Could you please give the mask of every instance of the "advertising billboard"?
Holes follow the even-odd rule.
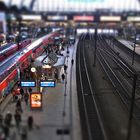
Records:
[[[128,16],[127,19],[128,22],[140,22],[140,16]]]
[[[42,107],[42,93],[38,92],[33,92],[35,93],[31,93],[30,96],[30,105],[31,109],[41,109]]]
[[[74,16],[73,19],[75,21],[94,21],[94,16]]]
[[[31,21],[33,20],[36,21],[40,21],[42,19],[41,15],[21,15],[22,20],[24,20],[29,21],[27,20]]]
[[[100,16],[100,21],[106,21],[111,22],[112,21],[117,22],[121,21],[121,16]]]
[[[52,16],[47,16],[47,19],[53,21],[65,21],[69,18],[66,16],[60,16],[56,15],[58,16],[54,16],[50,15]]]

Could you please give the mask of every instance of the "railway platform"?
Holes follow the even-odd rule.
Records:
[[[124,45],[124,46],[133,51],[134,49],[134,43],[130,42],[131,41],[127,41],[123,39],[119,39],[118,41]],[[135,53],[139,55],[140,55],[140,46],[137,44],[136,43]]]
[[[19,132],[16,128],[14,117],[15,111],[16,103],[12,101],[12,97],[11,95],[8,97],[3,109],[1,109],[1,113],[5,116],[7,112],[11,112],[13,117],[12,120],[12,125],[10,128],[10,134],[9,139],[14,140],[20,140],[21,138],[22,128],[26,128],[28,137],[27,139],[32,140],[48,139],[55,140],[81,140],[81,129],[80,122],[78,105],[76,89],[76,71],[75,62],[73,66],[71,63],[71,59],[75,60],[76,54],[76,45],[74,46],[70,46],[69,49],[69,53],[67,57],[65,62],[68,67],[67,69],[66,78],[64,82],[62,80],[56,83],[56,86],[52,88],[52,87],[48,88],[48,87],[43,88],[42,93],[42,109],[40,110],[31,110],[30,107],[29,102],[27,106],[24,101],[24,100],[20,103],[22,103],[22,108],[23,112],[21,114],[22,120]],[[28,116],[32,116],[34,120],[34,123],[33,128],[30,132],[27,127],[27,122]],[[37,91],[36,87],[32,88],[34,93]],[[65,50],[63,55],[67,55],[66,50]]]

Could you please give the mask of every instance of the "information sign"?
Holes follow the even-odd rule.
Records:
[[[19,84],[23,87],[35,87],[36,86],[36,82],[34,81],[21,81],[21,84]]]
[[[55,87],[55,81],[40,81],[40,87]]]

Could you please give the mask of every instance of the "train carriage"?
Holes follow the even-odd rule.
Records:
[[[0,99],[1,99],[9,94],[11,90],[17,82],[18,81],[20,80],[20,76],[22,72],[23,72],[27,64],[27,68],[29,66],[32,60],[33,60],[44,52],[44,46],[48,46],[46,45],[50,42],[46,40],[49,40],[53,35],[54,37],[56,33],[55,32],[36,40],[32,43],[14,55],[12,56],[14,57],[9,58],[9,60],[4,62],[0,64],[1,69],[0,70]]]

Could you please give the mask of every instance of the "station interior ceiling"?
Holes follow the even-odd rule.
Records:
[[[8,7],[12,7],[16,6],[20,11],[21,9],[20,18],[19,17],[19,13],[14,14],[14,16],[10,13],[11,22],[12,22],[17,25],[21,17],[22,19],[22,23],[29,24],[33,23],[37,25],[43,26],[52,25],[69,26],[76,26],[76,27],[80,26],[85,27],[85,26],[92,27],[97,25],[97,23],[100,28],[119,28],[125,26],[129,27],[133,25],[137,27],[140,27],[140,0],[126,0],[113,0],[0,0],[0,2],[2,2]],[[37,18],[34,20],[36,21],[28,19],[33,15],[37,16],[31,18]],[[24,11],[21,10],[24,9]],[[28,15],[28,17],[25,16]]]
[[[135,12],[139,12],[140,10],[140,0],[127,0],[127,3],[126,0],[0,0],[1,1],[2,1],[8,6],[17,5],[18,8],[25,7],[29,10],[31,11],[42,12],[92,12],[99,11],[116,12],[128,12],[132,11]]]

